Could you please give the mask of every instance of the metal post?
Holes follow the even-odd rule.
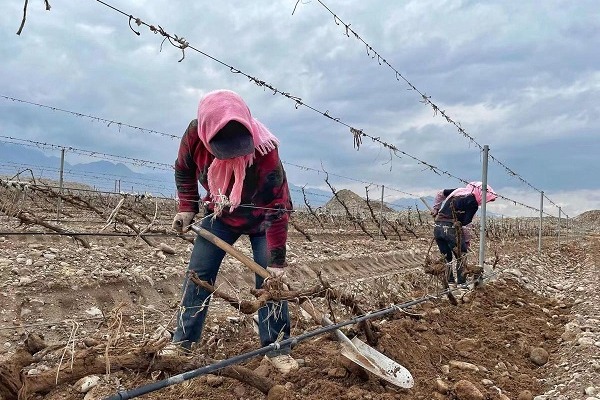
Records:
[[[560,253],[560,240],[561,222],[561,214],[562,212],[561,207],[557,207],[559,208],[558,225],[557,235],[558,243],[558,247]]]
[[[542,254],[541,253],[542,237],[543,215],[543,205],[544,191],[541,191],[540,202],[540,218],[539,222],[538,243],[538,253]]]
[[[566,227],[565,238],[565,242],[568,242],[569,224],[569,218],[567,214],[566,216]]]
[[[59,170],[59,192],[61,196],[63,192],[63,178],[64,166],[65,148],[62,148],[61,151],[60,172]],[[59,195],[58,199],[57,210],[57,223],[60,219],[61,207],[61,198]]]
[[[378,235],[378,238],[380,238],[382,233],[383,227],[383,219],[384,195],[384,185],[382,185],[381,196],[380,216],[379,225],[380,227]]]
[[[487,184],[488,162],[488,158],[489,146],[484,144],[483,155],[482,180],[482,202],[481,206],[480,227],[480,237],[479,260],[479,264],[482,269],[484,267],[485,253],[486,224],[486,214],[487,192]]]

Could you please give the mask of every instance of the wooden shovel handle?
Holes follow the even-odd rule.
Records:
[[[420,197],[420,200],[423,202],[430,212],[432,212],[433,211],[429,204],[427,202],[424,197]]]
[[[267,271],[267,270],[238,250],[229,244],[207,230],[197,225],[191,225],[190,229],[200,236],[212,243],[223,250],[230,255],[237,259],[254,272],[265,279],[271,276]]]
[[[254,272],[265,279],[271,275],[261,266],[244,254],[229,244],[207,230],[197,225],[191,225],[190,229],[200,236],[212,243],[241,262]],[[302,302],[300,306],[319,324],[327,326],[332,322],[324,320],[325,318],[324,314],[311,305],[306,302]]]

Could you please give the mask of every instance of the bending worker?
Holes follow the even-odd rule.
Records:
[[[286,175],[278,153],[279,140],[260,122],[251,116],[248,106],[238,94],[227,90],[219,90],[207,94],[199,103],[197,119],[192,120],[182,138],[175,166],[175,179],[179,200],[178,212],[173,222],[173,229],[186,231],[199,209],[198,181],[207,192],[203,200],[207,206],[207,214],[215,214],[202,220],[201,226],[232,246],[241,235],[248,235],[255,262],[264,267],[272,276],[283,278],[286,266],[286,248],[288,221],[292,207]],[[210,298],[208,291],[195,285],[188,277],[192,270],[202,280],[214,285],[225,252],[202,237],[196,237],[183,287],[183,293],[173,342],[185,349],[200,340]],[[264,346],[290,337],[290,325],[287,301],[269,303],[258,311],[260,343]],[[290,347],[273,350],[266,356],[279,371],[285,373],[298,368],[297,362],[289,355],[290,351]],[[263,279],[256,274],[256,288],[262,287]]]
[[[470,233],[465,228],[472,220],[482,202],[483,191],[481,182],[470,182],[465,188],[449,189],[442,190],[437,193],[431,215],[435,217],[434,237],[440,251],[445,257],[448,266],[447,271],[448,282],[462,284],[466,281],[464,270],[466,263],[466,256],[470,242]],[[488,184],[487,189],[486,202],[493,202],[498,196]],[[456,258],[456,270],[457,276],[455,281],[451,266],[454,254]]]

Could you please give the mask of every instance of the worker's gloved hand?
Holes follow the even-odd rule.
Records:
[[[286,264],[279,266],[278,264],[277,266],[273,265],[266,268],[267,271],[270,275],[265,281],[263,285],[269,289],[276,289],[280,290],[284,289],[287,285],[286,284],[286,270],[287,262]]]
[[[172,225],[172,228],[177,231],[181,233],[189,231],[189,226],[193,221],[196,214],[195,212],[180,212],[175,215]]]
[[[286,270],[285,266],[270,266],[266,268],[272,278],[278,278],[282,279],[286,277]]]
[[[440,210],[432,209],[430,212],[431,216],[435,218],[437,215],[439,211]]]

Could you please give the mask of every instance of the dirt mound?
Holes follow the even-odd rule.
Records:
[[[599,224],[600,222],[600,210],[590,210],[585,212],[584,212],[575,217],[575,221],[588,224]]]
[[[344,189],[337,192],[337,197],[334,197],[322,207],[324,209],[335,215],[345,215],[345,210],[340,201],[344,203],[353,214],[370,214],[369,208],[366,199],[363,198],[350,190]],[[369,203],[377,215],[381,210],[381,202],[369,195]],[[383,204],[383,212],[386,213],[394,212],[394,210]]]
[[[459,306],[452,306],[444,299],[434,302],[428,302],[404,312],[398,312],[374,323],[380,340],[375,348],[408,368],[415,378],[415,386],[409,390],[400,389],[363,371],[351,367],[340,354],[338,345],[331,336],[326,335],[298,344],[292,352],[302,365],[298,371],[284,376],[272,369],[260,358],[253,359],[242,366],[283,388],[270,392],[269,399],[292,399],[300,397],[305,400],[330,399],[346,400],[368,398],[375,400],[400,399],[443,399],[454,398],[459,381],[467,381],[487,399],[495,399],[500,392],[512,399],[526,389],[535,394],[543,393],[543,379],[551,364],[536,358],[536,351],[553,359],[557,350],[562,326],[566,323],[569,308],[555,301],[540,297],[524,289],[514,279],[486,285],[483,290],[464,295]],[[203,396],[218,400],[242,398],[249,399],[265,399],[264,394],[252,387],[245,385],[225,374],[225,378],[212,375],[202,377],[149,394],[144,398],[165,400]],[[193,366],[193,362],[181,359],[179,365],[160,357],[150,363],[153,354],[139,354],[139,365],[145,366],[146,372],[132,374],[125,370],[117,371],[118,354],[113,354],[111,379],[102,378],[92,392],[95,398],[115,393],[115,381],[121,387],[132,388],[151,383]],[[215,339],[203,341],[201,351],[210,357],[226,358],[252,350],[257,345],[252,341],[238,341],[240,337],[253,338],[253,334],[249,325],[222,324],[219,335],[222,345],[214,346]],[[82,398],[73,385],[62,385],[45,395],[44,399],[50,400]],[[311,323],[296,315],[297,331],[315,328]],[[92,349],[88,349],[85,362],[91,369]],[[134,322],[125,317],[122,322],[124,330],[129,331],[127,324]],[[127,366],[136,365],[133,351]],[[351,337],[355,332],[351,329],[345,332]],[[75,357],[75,366],[79,365]]]

